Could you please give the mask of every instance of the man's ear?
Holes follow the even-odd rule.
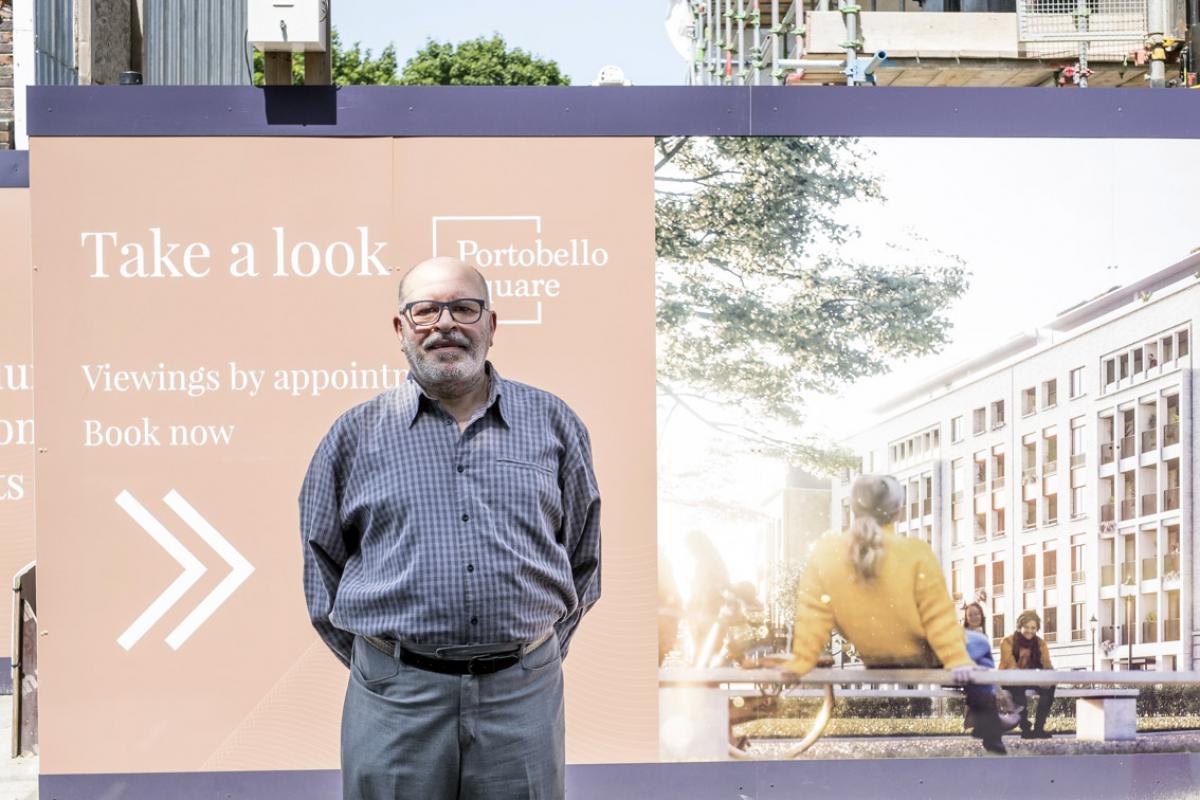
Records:
[[[403,337],[403,318],[400,316],[395,316],[393,319],[393,327],[395,332],[398,337]]]

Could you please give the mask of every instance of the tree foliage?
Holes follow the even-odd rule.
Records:
[[[394,85],[398,83],[398,60],[394,45],[389,44],[376,57],[369,48],[364,48],[357,42],[347,48],[343,48],[337,29],[331,31],[331,75],[333,85]],[[265,61],[263,52],[254,50],[254,85],[263,85],[265,81]],[[297,53],[292,55],[292,76],[294,84],[304,84],[304,54]]]
[[[924,254],[923,263],[874,263],[848,257],[845,252],[860,232],[845,210],[850,201],[881,199],[879,183],[862,169],[868,156],[855,141],[838,138],[729,137],[715,138],[668,137],[657,140],[657,315],[660,387],[683,403],[688,390],[735,403],[748,418],[772,420],[795,432],[805,420],[804,395],[830,391],[862,378],[886,373],[894,360],[933,352],[946,343],[949,324],[942,311],[967,288],[961,263],[935,251]],[[743,431],[757,444],[796,463],[823,470],[845,463],[845,455],[811,440]]]
[[[490,38],[481,37],[456,44],[428,41],[425,46],[405,64],[399,82],[404,85],[545,86],[569,84],[569,77],[561,72],[556,62],[541,59],[519,48],[509,49],[500,34],[495,34]]]

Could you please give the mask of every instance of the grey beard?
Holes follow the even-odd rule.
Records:
[[[485,360],[481,358],[477,347],[469,348],[466,360],[455,364],[445,364],[437,362],[433,354],[406,340],[401,344],[412,372],[422,387],[435,394],[446,396],[452,396],[465,393],[480,379],[485,370]]]

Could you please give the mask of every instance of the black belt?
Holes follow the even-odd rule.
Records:
[[[403,644],[399,644],[399,657],[402,663],[420,669],[443,674],[466,675],[487,675],[507,669],[517,664],[525,654],[531,653],[548,640],[554,631],[549,631],[532,643],[524,644],[514,644],[505,650],[489,653],[482,653],[465,658],[449,658],[436,655],[416,652]],[[364,636],[367,642],[380,651],[388,655],[395,655],[397,642],[370,636]]]

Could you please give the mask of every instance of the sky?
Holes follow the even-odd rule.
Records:
[[[345,44],[358,42],[376,52],[394,42],[401,65],[429,40],[454,43],[499,32],[511,47],[519,47],[540,57],[556,61],[574,85],[590,85],[603,65],[615,64],[623,69],[627,78],[637,85],[678,85],[684,82],[688,63],[674,50],[665,28],[668,0],[573,0],[569,2],[460,0],[453,3],[417,2],[410,0],[347,0],[333,3],[333,24]]]
[[[809,428],[835,439],[868,426],[873,420],[869,409],[927,377],[1051,320],[1057,313],[1114,285],[1125,285],[1184,259],[1200,242],[1200,232],[1147,191],[1146,176],[1169,175],[1182,186],[1200,183],[1200,141],[870,138],[861,143],[875,154],[859,166],[879,178],[884,200],[843,206],[844,219],[858,226],[863,234],[847,255],[861,259],[888,259],[892,246],[920,237],[930,247],[959,257],[970,276],[969,290],[944,312],[953,326],[950,343],[940,354],[897,362],[889,376],[862,381],[826,398],[808,398]],[[680,547],[684,534],[693,527],[707,531],[725,558],[733,580],[755,580],[763,563],[762,536],[784,482],[787,465],[761,456],[733,455],[732,444],[684,412],[659,405],[659,540],[666,550]],[[683,562],[675,573],[683,584]],[[704,409],[719,417],[719,408]]]

